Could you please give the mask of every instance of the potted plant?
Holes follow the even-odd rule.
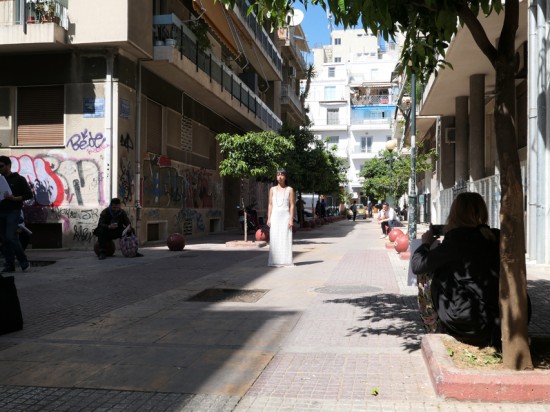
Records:
[[[37,2],[35,5],[36,20],[39,21],[44,21],[46,9],[45,4],[44,2]]]

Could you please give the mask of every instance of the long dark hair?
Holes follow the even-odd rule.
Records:
[[[475,192],[465,192],[458,195],[452,203],[447,222],[446,230],[449,230],[460,227],[479,227],[483,236],[489,240],[494,240],[495,236],[487,225],[488,221],[488,212],[485,201],[481,195]]]
[[[289,180],[288,175],[286,169],[285,169],[281,167],[277,171],[277,175],[279,174],[283,174],[285,177],[285,185],[288,186],[289,186]],[[276,178],[275,181],[275,185],[279,184],[278,183]]]

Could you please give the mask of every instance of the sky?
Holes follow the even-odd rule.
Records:
[[[326,12],[319,6],[308,5],[307,12],[302,3],[295,2],[295,8],[304,12],[304,18],[301,24],[306,36],[310,49],[324,45],[330,45],[330,33],[328,17]],[[307,57],[308,62],[312,62],[313,59],[312,55]],[[334,29],[338,29],[340,28],[334,25]]]

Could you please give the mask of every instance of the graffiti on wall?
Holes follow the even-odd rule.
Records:
[[[175,207],[201,209],[215,208],[215,194],[220,193],[220,184],[214,176],[214,172],[205,169],[176,167],[165,156],[152,156],[144,161],[143,178],[144,207]]]
[[[17,172],[27,179],[35,195],[34,200],[26,205],[47,206],[76,205],[81,206],[96,206],[104,202],[101,186],[103,177],[99,167],[94,159],[72,159],[57,155],[44,154],[33,157],[26,155],[18,157],[10,156],[12,163],[12,171]]]
[[[67,140],[67,146],[71,148],[75,152],[81,151],[85,151],[89,154],[94,152],[98,152],[102,150],[106,147],[106,137],[100,132],[93,134],[91,130],[85,129],[80,132],[74,134]]]
[[[134,190],[134,171],[132,166],[132,162],[126,157],[121,157],[119,160],[118,192],[118,196],[124,204],[129,204],[133,200]]]

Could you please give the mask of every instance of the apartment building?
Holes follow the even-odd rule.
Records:
[[[242,192],[246,203],[256,202],[260,210],[267,209],[267,188],[260,184],[219,177],[220,153],[215,138],[216,134],[280,129],[285,118],[299,123],[300,110],[281,102],[283,95],[291,102],[299,101],[296,87],[286,87],[290,66],[298,77],[305,71],[305,63],[295,56],[303,52],[290,34],[283,33],[284,41],[257,22],[253,14],[247,16],[247,2],[239,1],[229,10],[213,0],[192,1],[184,0],[54,0],[50,1],[4,0],[0,5],[0,154],[11,156],[14,170],[26,177],[33,187],[35,197],[25,205],[26,223],[33,232],[32,247],[56,247],[88,249],[94,246],[92,232],[100,212],[114,196],[121,198],[137,229],[141,242],[163,241],[170,233],[181,232],[188,236],[198,236],[238,226],[237,206]],[[286,31],[301,30],[298,26]]]
[[[388,42],[362,29],[336,30],[331,32],[331,44],[312,49],[316,75],[312,81],[306,104],[309,108],[309,117],[313,124],[311,129],[318,139],[326,140],[328,146],[337,146],[337,155],[346,159],[349,166],[348,173],[348,186],[344,189],[355,198],[361,197],[363,181],[359,174],[364,163],[386,148],[387,141],[394,138],[400,114],[396,112],[399,95],[402,86],[397,78],[393,76],[400,52],[400,38]]]

